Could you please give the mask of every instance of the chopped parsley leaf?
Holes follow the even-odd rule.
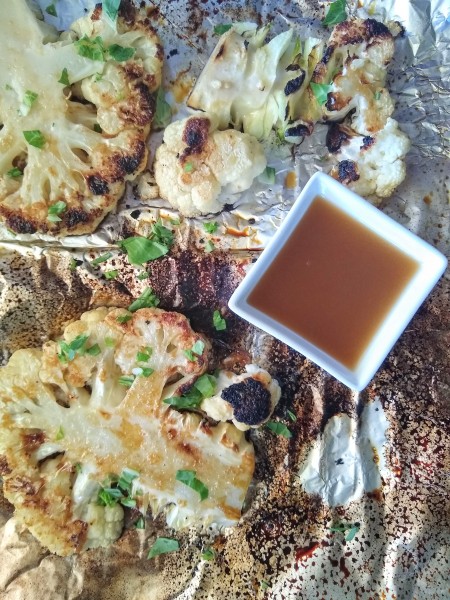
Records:
[[[151,307],[155,307],[159,305],[160,301],[150,286],[144,290],[144,291],[128,308],[129,312],[134,312],[139,309],[144,308]]]
[[[215,310],[213,314],[213,322],[214,328],[218,331],[226,330],[227,326],[226,320],[223,318],[219,310]]]
[[[209,490],[208,489],[203,482],[196,478],[196,471],[190,470],[178,470],[176,474],[176,480],[181,482],[195,491],[200,495],[200,501],[207,499],[209,494]]]
[[[206,232],[212,234],[216,232],[218,228],[219,224],[217,222],[213,221],[214,222],[204,223],[203,222],[203,227]]]
[[[206,549],[205,547],[203,551],[201,554],[201,558],[204,560],[209,561],[213,561],[215,558],[215,552],[212,548],[208,547]]]
[[[190,173],[194,171],[194,165],[192,162],[188,162],[184,165],[183,169],[185,173]]]
[[[131,387],[135,379],[135,377],[133,376],[122,376],[118,378],[118,383],[126,387]]]
[[[122,0],[103,0],[102,5],[102,10],[105,14],[113,23],[116,21],[119,7]]]
[[[61,440],[65,437],[65,433],[63,428],[64,427],[60,426],[56,434],[55,440],[57,441]]]
[[[156,108],[154,117],[152,127],[157,130],[163,129],[170,123],[172,116],[172,111],[171,107],[168,103],[165,98],[165,92],[161,86],[158,90],[156,98]]]
[[[16,167],[13,167],[13,168],[8,171],[7,171],[6,175],[11,178],[17,178],[23,176],[23,171],[20,169]]]
[[[99,256],[95,259],[91,261],[91,265],[94,266],[96,266],[103,262],[105,262],[110,259],[113,255],[110,251],[106,253]]]
[[[132,319],[132,315],[126,314],[122,315],[120,315],[116,317],[116,319],[119,323],[123,324],[127,322]]]
[[[45,8],[45,12],[50,15],[54,17],[58,17],[55,5],[55,3],[51,3]]]
[[[120,241],[119,244],[120,248],[125,251],[131,264],[136,265],[141,265],[149,261],[154,260],[168,253],[170,248],[168,244],[160,241],[161,239],[148,238],[140,236],[133,236]]]
[[[111,280],[117,278],[119,272],[117,271],[119,270],[113,270],[109,271],[105,271],[104,275],[107,280]]]
[[[49,206],[47,219],[52,222],[58,222],[62,220],[59,216],[61,214],[66,210],[67,206],[67,204],[63,201],[59,201],[54,204]]]
[[[65,86],[69,86],[70,84],[67,68],[63,68],[60,78],[58,81],[60,83],[64,85]]]
[[[265,427],[275,434],[280,435],[287,438],[291,438],[292,436],[292,432],[283,424],[279,422],[270,421],[266,423]]]
[[[112,44],[108,49],[108,53],[110,57],[114,60],[118,62],[124,62],[132,58],[136,51],[133,47],[123,47],[117,44]]]
[[[327,101],[328,95],[332,88],[332,85],[324,84],[320,84],[312,82],[311,81],[310,86],[312,91],[319,105],[323,105]]]
[[[332,2],[330,6],[326,16],[322,21],[322,26],[333,26],[346,20],[347,16],[346,7],[346,0],[337,0]]]
[[[46,142],[44,137],[40,130],[26,130],[28,131],[23,131],[23,135],[25,139],[28,144],[39,149],[43,148]]]
[[[233,24],[220,24],[215,26],[214,27],[214,34],[217,35],[221,35],[225,33],[231,29],[232,25]]]
[[[179,550],[179,542],[174,539],[162,537],[158,537],[155,541],[148,553],[147,558],[149,559],[153,558],[162,554],[173,552]]]
[[[100,36],[94,38],[90,38],[85,35],[83,37],[73,43],[79,55],[94,61],[105,61],[104,57],[105,49],[104,45],[103,40]]]

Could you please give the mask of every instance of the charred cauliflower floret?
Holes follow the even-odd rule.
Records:
[[[174,122],[165,129],[164,142],[157,150],[154,166],[155,179],[160,191],[161,197],[167,200],[185,216],[190,217],[222,211],[226,198],[221,201],[220,194],[234,194],[246,190],[252,185],[253,179],[266,168],[266,160],[262,146],[254,137],[234,130],[217,131],[213,119],[203,114],[197,114],[186,119]]]
[[[126,2],[115,23],[103,15],[99,4],[90,15],[77,21],[56,41],[49,41],[47,34],[28,7],[25,0],[14,0],[0,22],[1,50],[0,61],[0,215],[12,231],[24,234],[42,232],[56,235],[79,234],[93,231],[100,221],[113,209],[124,190],[126,181],[133,180],[145,166],[147,153],[145,144],[154,111],[153,93],[161,84],[162,48],[155,32],[148,21]]]
[[[226,371],[221,371],[218,378],[216,392],[214,396],[204,399],[200,407],[208,416],[217,421],[232,421],[235,426],[242,431],[258,427],[269,420],[280,398],[281,392],[277,381],[273,379],[266,371],[252,364],[246,366],[246,373],[239,375]]]
[[[398,127],[398,122],[389,117],[383,129],[373,136],[359,136],[347,126],[334,124],[330,127],[327,137],[327,146],[334,155],[338,163],[333,169],[331,173],[334,177],[362,196],[376,195],[381,198],[390,196],[405,178],[406,170],[404,159],[411,146],[410,140]]]
[[[311,81],[313,85],[329,86],[322,116],[325,120],[341,120],[352,111],[351,126],[359,135],[372,135],[383,128],[394,109],[394,104],[386,88],[387,67],[394,55],[394,37],[385,25],[373,19],[351,19],[337,25],[333,30],[322,59],[316,67]]]
[[[153,308],[144,308],[132,314],[125,310],[101,308],[88,312],[67,328],[61,340],[47,342],[42,351],[36,349],[18,350],[0,371],[0,469],[5,497],[15,506],[16,518],[53,552],[64,556],[88,548],[108,545],[122,533],[124,515],[123,507],[134,507],[145,514],[150,507],[154,515],[163,511],[170,526],[178,528],[194,524],[226,526],[237,523],[254,467],[253,448],[233,425],[222,423],[214,427],[204,424],[198,414],[178,412],[163,402],[170,392],[190,385],[206,370],[209,347],[206,341],[192,330],[185,316]],[[190,474],[203,484],[202,496],[177,476],[179,471]]]

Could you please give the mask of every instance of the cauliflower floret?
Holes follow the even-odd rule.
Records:
[[[254,137],[234,130],[219,131],[215,130],[215,124],[212,118],[202,113],[173,123],[166,128],[164,135],[164,143],[157,149],[154,167],[156,181],[160,190],[161,197],[167,200],[185,216],[190,217],[221,211],[225,200],[221,201],[219,197],[220,192],[234,194],[246,190],[252,185],[253,179],[265,169],[267,163],[262,146]]]
[[[0,369],[0,469],[5,497],[15,506],[16,518],[53,552],[64,556],[88,548],[108,545],[120,535],[123,527],[123,506],[134,506],[144,514],[150,506],[154,514],[163,511],[170,526],[180,528],[194,524],[228,526],[236,523],[253,473],[254,455],[252,446],[233,425],[221,423],[215,427],[205,426],[197,414],[178,412],[162,401],[172,392],[179,393],[206,370],[209,346],[204,338],[193,331],[184,316],[154,308],[141,309],[132,314],[123,309],[100,308],[81,315],[81,319],[67,327],[61,340],[47,342],[42,351],[36,349],[20,350],[13,354],[7,366]],[[193,471],[210,492],[201,503],[197,492],[176,479],[178,470]]]
[[[154,111],[154,93],[161,83],[162,49],[156,34],[146,19],[130,6],[120,12],[115,24],[102,16],[101,6],[72,25],[72,31],[62,35],[59,41],[49,42],[25,0],[15,0],[8,9],[8,14],[0,22],[0,37],[4,43],[0,60],[0,214],[9,228],[18,233],[29,234],[40,232],[62,235],[91,232],[114,207],[124,190],[126,181],[133,180],[146,164],[147,152],[145,144]]]
[[[340,162],[333,170],[331,174],[340,181],[362,196],[368,196],[374,194],[380,197],[389,197],[405,178],[406,172],[404,159],[411,146],[410,140],[398,127],[398,123],[394,119],[388,118],[385,127],[374,136],[362,136],[356,135],[348,127],[336,125],[332,128],[333,134],[329,138],[339,139],[339,150],[336,154],[336,159]]]
[[[216,392],[214,396],[204,399],[200,407],[208,416],[217,421],[231,421],[240,431],[245,431],[251,428],[257,428],[269,420],[280,398],[281,392],[278,382],[270,377],[268,372],[255,365],[246,365],[246,373],[238,375],[228,371],[221,371],[218,376]]]
[[[387,73],[386,67],[392,59],[394,51],[394,38],[387,27],[374,19],[351,19],[337,25],[333,30],[322,59],[315,69],[312,79],[313,84],[331,84],[321,118],[328,120],[341,120],[354,110],[351,122],[353,130],[362,135],[372,135],[383,128],[394,109],[394,105],[385,86]]]

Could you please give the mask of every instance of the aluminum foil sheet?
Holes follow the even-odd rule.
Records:
[[[256,472],[239,525],[218,534],[190,530],[181,534],[165,530],[162,520],[149,521],[145,533],[129,529],[112,548],[90,551],[66,560],[47,553],[30,534],[18,530],[7,502],[0,503],[0,599],[159,600],[285,599],[436,600],[450,599],[450,365],[450,308],[448,271],[405,331],[368,388],[357,395],[297,353],[227,312],[228,331],[216,333],[210,323],[211,310],[226,307],[227,300],[283,219],[302,186],[316,170],[328,170],[324,126],[317,126],[313,135],[295,149],[268,147],[268,162],[278,171],[274,187],[257,183],[216,219],[221,225],[212,238],[218,250],[205,254],[203,220],[184,220],[174,228],[176,243],[170,255],[146,265],[149,279],[137,279],[143,268],[131,266],[115,243],[125,235],[146,233],[157,216],[169,224],[176,215],[164,201],[143,201],[131,185],[117,209],[92,235],[54,240],[45,237],[19,236],[0,230],[0,359],[3,363],[17,348],[40,345],[88,308],[104,304],[126,306],[150,284],[161,298],[161,307],[187,313],[194,327],[212,337],[216,363],[239,367],[253,359],[279,380],[284,394],[275,415],[292,429],[292,439],[273,436],[267,429],[250,433],[257,455]],[[445,253],[449,252],[450,192],[450,5],[449,0],[359,0],[350,4],[351,13],[387,20],[400,20],[407,32],[396,44],[396,55],[389,71],[389,88],[397,103],[395,116],[414,144],[407,158],[407,180],[379,208]],[[316,0],[236,2],[229,0],[151,2],[153,19],[166,49],[165,86],[177,117],[184,115],[183,101],[215,44],[212,25],[237,20],[274,21],[274,33],[292,25],[303,35],[327,36],[320,23],[328,3]],[[154,537],[164,534],[179,537],[181,551],[148,561],[145,554]],[[65,27],[90,4],[79,0],[59,0],[58,27]],[[211,563],[200,558],[204,546],[214,547],[217,556]],[[112,252],[109,260],[94,267],[90,261],[104,252]],[[107,281],[102,274],[111,268],[120,271],[117,280]],[[152,136],[153,149],[161,137]]]

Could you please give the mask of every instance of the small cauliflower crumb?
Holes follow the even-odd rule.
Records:
[[[235,194],[248,189],[256,176],[264,170],[267,164],[262,146],[253,136],[233,130],[218,131],[212,118],[202,113],[173,123],[166,128],[164,135],[164,143],[157,149],[154,167],[156,183],[159,187],[161,197],[167,200],[185,216],[192,217],[222,211],[225,200],[220,199],[220,193]]]

